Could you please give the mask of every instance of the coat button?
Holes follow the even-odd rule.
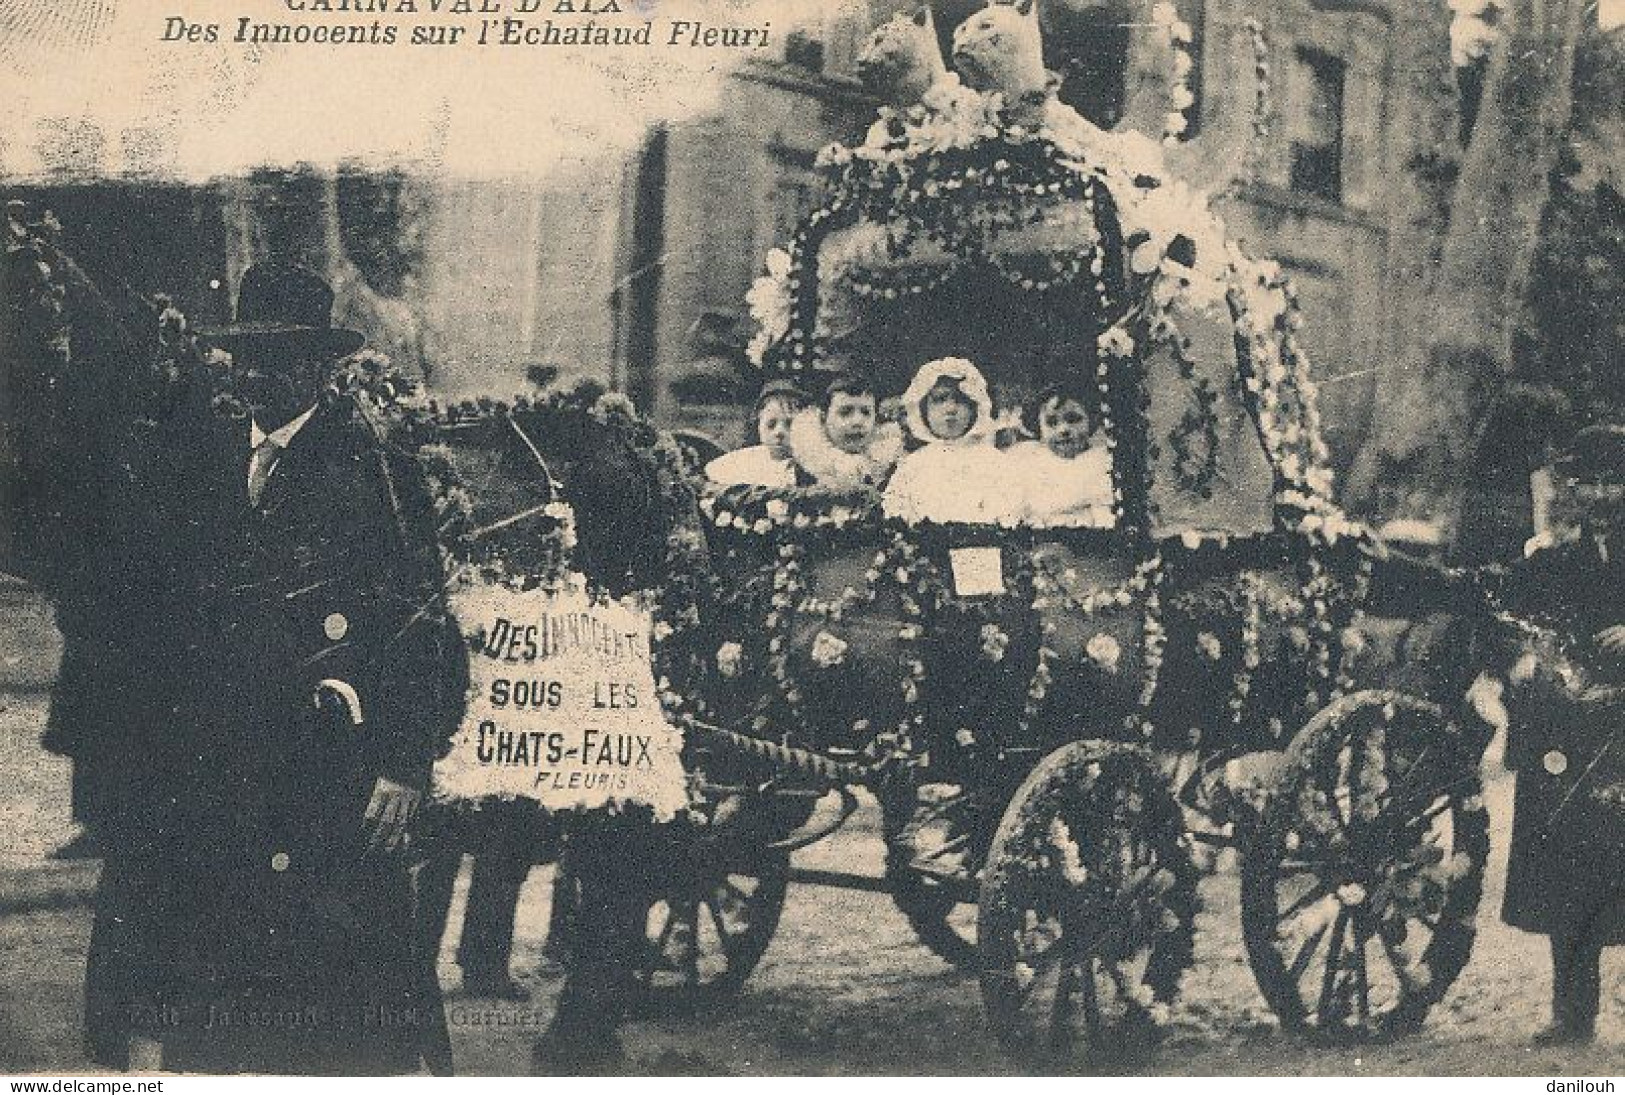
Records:
[[[1560,776],[1567,770],[1568,762],[1566,755],[1559,750],[1551,750],[1544,755],[1543,764],[1546,771],[1553,776]]]
[[[348,631],[349,625],[347,618],[341,613],[335,612],[325,617],[323,624],[323,632],[329,640],[336,642],[344,638]]]
[[[288,868],[291,862],[290,857],[286,852],[279,851],[272,855],[270,862],[271,869],[275,872],[280,873],[285,872]]]

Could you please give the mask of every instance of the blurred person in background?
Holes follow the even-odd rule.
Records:
[[[1584,1043],[1594,1038],[1600,999],[1600,960],[1603,947],[1625,944],[1625,611],[1625,426],[1609,425],[1583,429],[1555,467],[1555,516],[1547,537],[1509,577],[1507,595],[1515,609],[1551,629],[1516,663],[1509,676],[1507,765],[1516,773],[1514,821],[1502,918],[1512,926],[1549,937],[1552,962],[1552,1023],[1535,1037],[1538,1044]]]

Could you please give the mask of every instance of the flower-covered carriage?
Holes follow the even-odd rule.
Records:
[[[1488,841],[1476,767],[1488,734],[1467,703],[1466,609],[1434,574],[1391,557],[1336,506],[1292,289],[1275,265],[1246,257],[1199,196],[1168,177],[1153,142],[1099,132],[1056,102],[1024,125],[993,96],[965,94],[883,118],[861,148],[832,147],[822,158],[828,191],[750,294],[760,331],[750,351],[765,372],[816,390],[832,368],[866,372],[880,390],[900,391],[911,369],[944,353],[976,360],[1006,407],[1060,377],[1085,378],[1112,472],[1110,527],[1054,527],[1030,517],[967,525],[884,509],[874,493],[743,486],[712,490],[702,502],[719,593],[689,687],[665,698],[691,725],[695,768],[711,793],[715,854],[734,865],[773,861],[827,832],[853,810],[849,785],[868,786],[884,808],[887,888],[930,948],[978,972],[991,1024],[1012,1049],[1091,1049],[1153,1028],[1193,959],[1197,841],[1240,847],[1245,944],[1262,991],[1286,1028],[1359,1038],[1417,1025],[1463,967],[1471,944]],[[765,949],[785,890],[774,882],[710,905],[718,947],[710,973],[699,972],[700,932],[660,926],[650,960],[695,988],[736,986]],[[839,789],[844,807],[823,820],[813,800]]]

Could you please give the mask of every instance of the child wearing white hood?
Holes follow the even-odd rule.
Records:
[[[924,446],[902,458],[883,496],[884,513],[909,521],[992,523],[1007,517],[1008,484],[1000,454],[993,442],[996,426],[993,404],[986,380],[974,364],[965,358],[943,358],[924,364],[913,379],[903,397],[907,428]]]

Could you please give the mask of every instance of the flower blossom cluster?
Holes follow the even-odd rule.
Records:
[[[756,279],[746,295],[746,301],[757,329],[747,348],[748,359],[755,365],[761,365],[768,347],[785,335],[790,325],[791,301],[789,283],[791,256],[781,248],[774,248],[768,252],[765,261],[766,273]]]

